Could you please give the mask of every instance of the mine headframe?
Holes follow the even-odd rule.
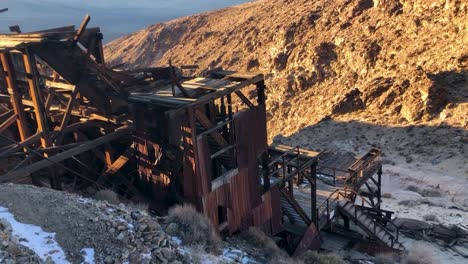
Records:
[[[119,71],[106,67],[103,53],[102,36],[99,28],[86,28],[90,17],[86,17],[81,25],[77,30],[72,26],[28,33],[0,34],[0,143],[0,182],[32,180],[34,184],[50,186],[57,189],[68,188],[75,189],[90,186],[103,186],[102,177],[113,174],[120,184],[128,184],[128,179],[118,172],[127,162],[131,153],[133,123],[129,113],[128,96],[134,90],[153,85],[160,80],[158,74],[167,79],[171,68],[153,68],[142,74],[129,71]],[[130,187],[122,188],[123,192],[137,193]],[[49,177],[50,183],[43,180]]]

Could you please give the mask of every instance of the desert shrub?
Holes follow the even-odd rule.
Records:
[[[428,215],[424,215],[423,218],[426,222],[427,221],[439,222],[439,220],[436,215],[432,214],[426,214]]]
[[[386,253],[385,254],[381,254],[376,256],[374,259],[374,263],[377,264],[392,264],[397,263],[397,256],[393,255],[395,254]]]
[[[102,201],[106,201],[111,204],[119,204],[120,202],[118,195],[113,191],[109,189],[104,189],[106,190],[101,190],[97,192],[94,196],[95,199],[98,200]]]
[[[425,188],[423,189],[413,185],[408,185],[410,186],[407,186],[406,190],[415,192],[419,194],[424,197],[440,197],[442,196],[442,192],[439,189],[435,188]]]
[[[319,254],[318,252],[308,250],[301,258],[304,264],[345,264],[345,262],[339,256],[328,254]]]
[[[406,264],[432,264],[437,262],[433,259],[433,255],[432,252],[428,249],[424,248],[421,244],[417,244],[413,246],[413,247],[407,254],[404,258],[403,263]]]
[[[196,211],[196,210],[193,206],[185,204],[186,205],[178,205],[170,209],[167,218],[168,223],[175,223],[178,227],[176,231],[178,236],[182,239],[183,243],[187,245],[200,245],[205,247],[208,251],[213,252],[217,250],[219,239],[215,232],[214,227],[209,219],[205,216]]]
[[[286,253],[281,250],[274,241],[274,240],[259,229],[254,227],[250,227],[249,229],[241,234],[241,238],[254,247],[261,249],[268,253],[267,257],[270,259],[276,259],[277,262],[279,258],[286,258]]]
[[[423,197],[440,197],[442,196],[442,192],[438,189],[433,188],[429,188],[427,189],[422,189],[420,193]]]
[[[403,200],[397,203],[400,205],[411,207],[416,206],[420,204],[418,201],[412,200]]]
[[[383,193],[382,196],[382,198],[387,198],[388,199],[392,198],[392,197],[391,193]]]

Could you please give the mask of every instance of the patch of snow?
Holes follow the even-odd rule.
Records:
[[[15,219],[14,215],[9,212],[7,208],[0,207],[0,218],[3,218],[12,225],[12,235],[17,238],[20,244],[29,248],[35,252],[41,259],[45,261],[49,257],[56,263],[62,263],[64,264],[69,263],[66,258],[65,254],[63,250],[58,243],[54,240],[55,236],[55,233],[50,233],[46,232],[40,227],[28,224],[24,224],[19,222]]]
[[[170,238],[178,245],[181,245],[182,243],[182,242],[181,238],[174,236]]]
[[[79,203],[83,204],[87,204],[91,203],[90,199],[86,198],[80,197],[78,200]]]
[[[145,253],[147,254],[143,253],[141,255],[142,260],[143,259],[147,259],[151,260],[152,259],[152,255],[150,251],[149,253]]]
[[[83,260],[82,264],[94,264],[94,249],[92,248],[83,248],[81,251],[82,255],[83,253],[84,261]]]

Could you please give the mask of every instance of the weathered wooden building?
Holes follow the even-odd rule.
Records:
[[[184,73],[196,66],[142,68],[130,69],[106,66],[102,50],[101,35],[99,28],[87,29],[88,17],[78,29],[67,27],[24,34],[0,34],[0,182],[30,183],[62,190],[76,191],[112,189],[128,200],[148,200],[151,208],[162,214],[175,203],[190,203],[209,218],[219,231],[231,234],[256,226],[273,236],[281,237],[291,254],[298,255],[310,248],[320,248],[320,232],[332,231],[338,226],[349,228],[351,221],[361,228],[369,237],[391,248],[403,249],[398,240],[398,230],[386,228],[391,224],[391,213],[381,209],[381,185],[382,165],[379,160],[380,150],[374,149],[362,157],[331,155],[327,156],[310,150],[276,144],[269,146],[267,141],[266,88],[263,75],[214,69],[201,77],[187,77]]]

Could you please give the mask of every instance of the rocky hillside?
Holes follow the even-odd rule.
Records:
[[[201,72],[215,67],[262,72],[267,75],[269,87],[268,100],[270,136],[280,134],[289,135],[324,118],[346,116],[352,119],[380,125],[437,124],[444,122],[455,127],[464,128],[468,127],[468,11],[467,2],[462,0],[325,0],[319,1],[297,0],[263,0],[158,24],[111,42],[104,49],[110,66],[124,62],[131,66],[151,66],[164,65],[171,59],[175,65],[198,64]]]

